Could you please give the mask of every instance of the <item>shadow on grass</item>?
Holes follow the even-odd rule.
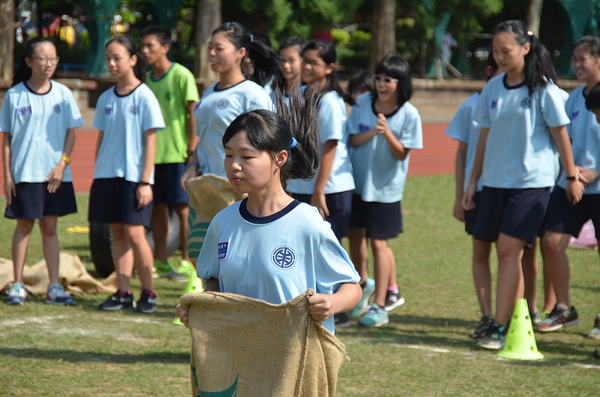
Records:
[[[30,348],[0,348],[0,356],[8,356],[20,358],[28,358],[52,360],[60,360],[70,362],[90,362],[129,364],[155,362],[164,363],[190,363],[190,353],[174,353],[168,352],[136,354],[117,354],[94,352],[80,352],[65,350],[50,350]]]

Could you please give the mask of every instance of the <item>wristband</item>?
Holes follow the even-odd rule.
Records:
[[[198,169],[200,168],[198,163],[195,162],[191,162],[187,164],[186,167],[186,171],[191,165],[195,165],[197,168]]]
[[[69,157],[63,156],[62,155],[61,160],[64,160],[67,166],[70,164],[70,160]]]
[[[140,180],[139,185],[144,186],[149,186],[150,184],[150,183],[145,181],[141,181]]]
[[[578,173],[577,173],[573,176],[568,176],[565,178],[569,181],[579,181],[580,179],[580,177]]]
[[[188,158],[192,156],[195,152],[195,150],[187,150],[187,154]]]

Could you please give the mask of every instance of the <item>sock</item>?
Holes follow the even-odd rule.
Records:
[[[388,291],[392,292],[394,294],[398,294],[399,292],[398,286],[397,284],[389,287],[388,286]]]

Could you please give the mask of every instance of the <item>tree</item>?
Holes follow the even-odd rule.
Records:
[[[0,0],[0,51],[3,55],[0,59],[0,80],[7,81],[11,81],[13,73],[13,66],[14,60],[13,56],[14,44],[14,0]]]
[[[371,47],[369,61],[369,69],[374,70],[378,62],[387,55],[395,53],[396,47],[396,0],[375,0],[373,4],[372,29],[372,34]]]
[[[197,77],[207,79],[214,79],[214,75],[209,66],[209,62],[207,54],[207,46],[211,36],[212,31],[218,27],[221,23],[221,0],[198,0],[197,5],[195,33],[196,54],[195,59],[194,73]]]
[[[543,4],[543,0],[530,0],[525,21],[527,28],[531,31],[539,38],[539,33]]]

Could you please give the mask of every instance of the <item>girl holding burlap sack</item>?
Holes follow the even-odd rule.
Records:
[[[336,238],[329,224],[323,220],[315,208],[295,200],[285,193],[285,183],[289,178],[304,179],[314,176],[319,167],[318,134],[314,98],[314,88],[307,90],[306,99],[297,91],[289,105],[280,99],[277,108],[280,115],[264,110],[256,110],[240,115],[228,127],[223,138],[227,177],[235,192],[248,194],[247,198],[218,213],[209,227],[197,264],[197,271],[206,286],[205,290],[232,293],[262,300],[275,305],[292,300],[311,288],[317,292],[308,299],[310,314],[313,320],[322,322],[329,331],[334,332],[333,314],[351,310],[361,298],[361,290],[358,285],[359,277],[347,254]],[[178,316],[187,325],[187,311],[178,305]]]

